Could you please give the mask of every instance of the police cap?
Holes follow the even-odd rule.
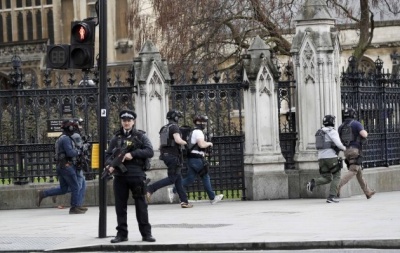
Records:
[[[137,115],[134,111],[130,110],[122,110],[119,115],[120,118],[123,119],[134,119],[132,120],[136,119]]]

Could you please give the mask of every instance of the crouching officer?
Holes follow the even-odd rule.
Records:
[[[114,174],[114,182],[113,182],[115,201],[115,207],[117,218],[117,234],[115,238],[111,240],[111,243],[117,243],[129,240],[128,239],[127,210],[127,204],[130,190],[132,192],[132,196],[135,201],[135,205],[136,217],[141,235],[143,241],[151,242],[155,242],[151,232],[151,227],[148,216],[148,206],[145,199],[146,187],[145,181],[146,175],[143,169],[145,159],[153,157],[154,153],[152,145],[150,141],[143,131],[134,129],[135,120],[137,115],[134,111],[128,110],[122,110],[119,115],[122,127],[117,131],[115,135],[111,140],[105,156],[106,160],[112,158],[114,149],[121,148],[123,157],[122,162],[124,169],[118,168],[118,166],[112,167],[107,167],[108,172]]]

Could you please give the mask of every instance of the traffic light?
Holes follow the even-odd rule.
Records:
[[[47,48],[47,53],[46,66],[47,68],[56,69],[65,69],[69,68],[70,47],[71,46],[66,44],[63,44],[59,45],[48,45]]]
[[[75,69],[88,69],[94,67],[94,52],[95,30],[95,22],[91,20],[87,20],[83,21],[73,21],[71,24],[71,34],[70,57],[70,62],[69,67]]]

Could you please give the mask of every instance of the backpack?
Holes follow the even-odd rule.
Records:
[[[355,139],[351,125],[354,121],[355,120],[350,121],[350,122],[342,124],[339,129],[339,134],[342,144],[347,147],[351,144],[349,143],[355,140]]]
[[[333,142],[329,142],[325,141],[325,138],[326,132],[322,130],[322,128],[318,130],[315,135],[316,141],[315,143],[316,147],[317,150],[330,148],[334,145]]]
[[[175,145],[175,141],[170,138],[169,129],[172,124],[169,124],[165,125],[161,128],[159,133],[160,135],[160,147],[174,146]]]

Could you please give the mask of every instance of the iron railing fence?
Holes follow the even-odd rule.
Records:
[[[99,142],[98,120],[99,116],[98,105],[99,90],[98,85],[98,72],[96,70],[82,72],[81,81],[77,81],[78,72],[59,71],[54,74],[47,72],[41,86],[34,79],[29,83],[24,82],[14,83],[12,90],[0,90],[0,184],[21,184],[29,182],[46,182],[55,180],[54,146],[57,136],[49,127],[49,120],[60,120],[68,118],[80,118],[84,119],[82,134],[90,137],[91,142]],[[114,132],[120,125],[118,114],[121,109],[134,107],[134,95],[136,89],[132,75],[133,71],[128,69],[122,69],[108,78],[108,126],[107,139],[111,138]],[[95,173],[91,169],[86,173],[88,178],[93,178]]]
[[[400,164],[400,76],[385,72],[382,68],[383,64],[382,60],[378,58],[375,62],[375,69],[368,73],[358,70],[355,64],[357,60],[353,57],[349,57],[349,66],[347,70],[342,72],[341,79],[341,95],[342,109],[349,107],[354,108],[357,113],[357,118],[363,125],[368,134],[368,140],[367,144],[363,146],[363,167],[367,168]]]
[[[205,133],[206,139],[213,142],[213,147],[207,151],[207,158],[210,165],[209,172],[213,189],[216,193],[223,193],[225,198],[236,199],[246,199],[246,189],[244,181],[244,139],[242,107],[243,107],[243,90],[246,86],[242,77],[238,75],[239,71],[226,71],[222,73],[216,71],[210,76],[203,72],[192,71],[192,75],[188,78],[184,75],[178,75],[179,79],[175,80],[171,88],[170,99],[171,107],[183,112],[184,117],[180,124],[193,127],[192,117],[199,114],[208,116],[208,124]],[[192,199],[208,199],[203,187],[202,181],[198,178],[193,185],[188,187],[188,196]],[[182,172],[184,178],[187,173],[186,164]]]

